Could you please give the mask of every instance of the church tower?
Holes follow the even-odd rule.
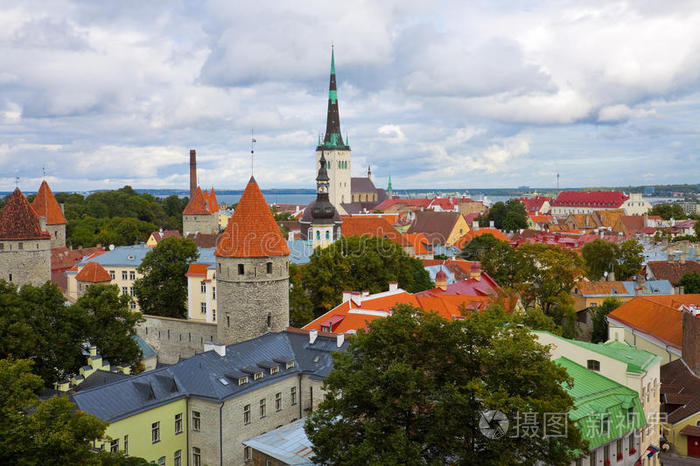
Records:
[[[226,345],[255,338],[269,332],[279,332],[289,326],[289,249],[255,179],[251,177],[225,230],[219,240],[215,251],[218,313],[217,318],[217,342]]]
[[[316,201],[306,208],[310,211],[310,218],[301,220],[311,223],[306,234],[307,239],[311,241],[313,248],[319,247],[324,248],[331,244],[340,237],[340,226],[342,222],[336,210],[329,200],[329,178],[327,172],[325,156],[322,152],[320,162],[320,166],[316,180],[317,184],[317,197]]]
[[[346,213],[341,204],[352,202],[351,191],[351,148],[343,140],[340,127],[334,59],[334,50],[332,50],[330,80],[326,130],[323,142],[319,141],[316,152],[317,171],[320,167],[320,161],[323,154],[327,163],[326,167],[329,179],[329,189],[328,194],[330,203],[337,209],[340,214]]]

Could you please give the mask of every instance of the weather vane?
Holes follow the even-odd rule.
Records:
[[[42,167],[43,178],[46,178],[46,169],[44,164]]]
[[[254,131],[255,130],[251,129],[251,176],[255,175],[254,174],[254,149],[256,141],[254,137]]]
[[[20,177],[18,176],[15,177],[16,188],[18,188],[19,184]]]

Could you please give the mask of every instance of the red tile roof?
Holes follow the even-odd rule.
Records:
[[[152,236],[156,242],[157,243],[161,241],[162,239],[173,236],[178,238],[182,237],[181,233],[177,230],[166,230],[162,231],[156,231],[152,232],[150,236]]]
[[[206,272],[210,264],[190,264],[186,276],[191,277],[206,277]]]
[[[700,274],[700,262],[691,260],[687,260],[682,263],[681,261],[649,261],[646,268],[650,269],[655,280],[667,280],[676,287],[685,274],[695,272]]]
[[[205,200],[204,195],[200,187],[197,187],[187,205],[183,211],[183,214],[188,215],[206,215],[210,214],[208,207],[207,201]]]
[[[480,228],[477,230],[472,230],[468,232],[464,235],[456,242],[454,246],[460,249],[463,249],[465,245],[477,237],[486,234],[492,234],[495,238],[504,242],[509,242],[510,240],[508,237],[497,229],[493,228]]]
[[[204,198],[207,204],[208,212],[213,213],[218,212],[219,207],[215,192],[213,186],[210,191],[203,191]]]
[[[645,333],[679,350],[682,350],[682,312],[678,309],[682,305],[687,305],[691,304],[700,305],[700,294],[689,294],[685,295],[667,295],[645,296],[636,297],[622,305],[610,313],[608,317],[637,330]]]
[[[202,233],[196,232],[198,233],[189,233],[186,238],[193,240],[197,247],[202,248],[211,248],[216,247],[220,234],[210,234]]]
[[[62,210],[46,181],[42,181],[38,192],[32,204],[32,207],[38,216],[42,216],[46,218],[47,225],[55,225],[66,224],[67,222]]]
[[[421,198],[392,198],[384,201],[375,207],[375,210],[383,211],[395,205],[404,205],[408,207],[417,207],[415,208],[423,207],[427,207],[430,203],[431,199]]]
[[[515,198],[523,203],[527,211],[533,213],[539,212],[545,202],[549,201],[551,205],[552,199],[551,197],[543,196],[536,196],[532,197],[527,197]]]
[[[431,242],[443,244],[447,241],[454,228],[462,215],[458,212],[421,211],[416,213],[415,219],[407,231],[409,233],[424,233]]]
[[[251,177],[228,224],[219,241],[215,252],[215,256],[234,257],[255,257],[288,256],[290,252],[286,242],[254,178]]]
[[[603,208],[618,208],[629,198],[624,193],[615,191],[562,191],[555,200],[550,204],[553,206],[565,206]]]
[[[379,217],[353,216],[341,216],[342,221],[341,230],[342,236],[363,236],[378,237],[385,238],[401,244],[401,235],[386,219]]]
[[[83,268],[76,276],[76,280],[79,281],[93,283],[99,283],[110,282],[112,279],[108,272],[99,264],[99,263],[92,261],[94,262],[88,262]]]
[[[11,241],[34,240],[51,240],[50,233],[41,230],[39,219],[37,215],[19,188],[16,188],[9,198],[0,215],[0,240]]]
[[[401,245],[404,247],[412,247],[415,255],[425,255],[430,253],[430,243],[423,233],[405,233],[401,235]]]

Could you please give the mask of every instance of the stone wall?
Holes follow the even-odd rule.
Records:
[[[152,346],[158,355],[158,361],[167,364],[174,364],[181,358],[187,358],[204,351],[204,343],[210,341],[216,341],[217,335],[217,324],[204,322],[147,315],[144,315],[145,321],[137,326],[137,334]]]
[[[19,286],[30,284],[36,286],[40,286],[51,279],[50,250],[50,240],[11,241],[0,241],[0,279],[13,283]]]
[[[51,248],[62,247],[66,246],[66,224],[58,224],[56,225],[47,225],[46,230],[50,233],[51,237]]]
[[[255,338],[269,332],[280,332],[289,326],[289,263],[288,256],[275,256],[277,257],[247,258],[239,258],[217,257],[217,297],[218,307],[217,326],[218,342],[226,345]],[[269,263],[271,268],[271,273],[267,273]]]
[[[183,215],[183,236],[187,236],[187,234],[197,232],[207,234],[218,234],[219,232],[218,214],[213,214],[209,215]]]

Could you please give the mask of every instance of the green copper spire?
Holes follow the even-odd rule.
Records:
[[[392,188],[391,175],[389,175],[388,182],[387,192],[388,191],[392,191]]]
[[[340,126],[335,70],[334,53],[334,48],[332,48],[329,93],[326,131],[322,144],[319,144],[319,147],[348,150],[349,146],[343,142]]]

